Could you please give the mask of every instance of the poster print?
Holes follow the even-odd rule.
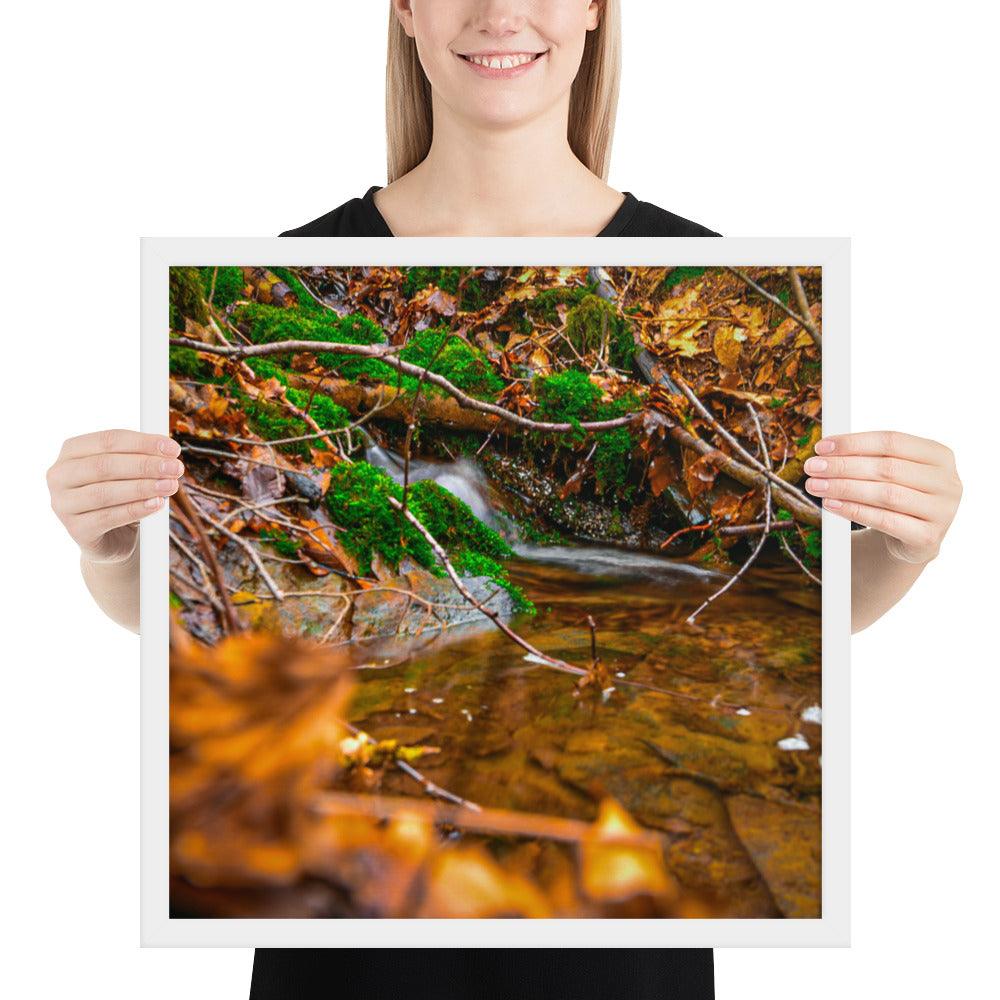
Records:
[[[169,432],[182,444],[185,475],[169,510],[169,913],[174,919],[461,918],[647,918],[703,921],[820,919],[822,915],[823,689],[821,508],[802,489],[804,462],[823,433],[823,275],[821,266],[616,266],[175,265],[169,268]]]

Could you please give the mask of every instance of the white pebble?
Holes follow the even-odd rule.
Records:
[[[822,724],[822,711],[820,705],[812,705],[803,710],[800,718],[804,721],[818,724]]]
[[[797,733],[794,737],[788,737],[778,741],[777,745],[780,749],[788,751],[795,751],[810,750],[809,745],[801,733]]]

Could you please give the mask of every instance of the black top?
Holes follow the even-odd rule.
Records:
[[[610,949],[550,948],[394,949],[337,947],[326,949],[256,949],[254,960],[250,1000],[322,1000],[339,995],[368,1000],[715,1000],[713,956],[710,949]],[[623,204],[598,236],[651,236],[668,237],[721,235],[626,193]],[[371,186],[363,197],[352,199],[322,217],[280,236],[394,236],[372,200],[378,186]]]
[[[601,237],[618,237],[657,236],[661,237],[716,236],[720,234],[698,224],[666,211],[653,204],[636,199],[630,192],[624,192],[625,199],[611,220],[597,235]],[[373,197],[379,186],[371,186],[362,198],[351,199],[330,212],[302,226],[280,233],[284,237],[372,237],[390,237],[394,235],[376,206]]]

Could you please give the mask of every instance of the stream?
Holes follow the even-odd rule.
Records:
[[[755,567],[689,625],[685,618],[726,579],[721,573],[651,554],[595,545],[536,546],[514,538],[481,470],[469,459],[451,463],[412,461],[410,479],[432,478],[467,502],[480,519],[506,534],[518,555],[507,564],[511,578],[537,606],[537,615],[517,615],[509,624],[541,651],[585,668],[591,660],[588,614],[596,624],[597,653],[612,678],[612,689],[576,691],[576,677],[526,658],[525,652],[486,621],[409,638],[378,639],[354,644],[360,679],[349,720],[375,737],[440,747],[441,752],[421,759],[420,768],[435,784],[481,805],[593,820],[599,800],[610,794],[640,822],[669,836],[669,868],[684,886],[701,897],[713,917],[814,917],[820,914],[821,619],[819,593],[792,564]],[[401,459],[369,441],[366,459],[402,480]],[[381,786],[389,794],[421,794],[411,778],[390,769]]]

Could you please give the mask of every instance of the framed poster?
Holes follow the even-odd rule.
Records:
[[[143,429],[179,440],[186,473],[168,508],[142,523],[142,942],[149,945],[626,947],[848,944],[849,526],[804,492],[802,465],[821,435],[848,431],[848,241],[836,239],[438,239],[147,239],[142,242]]]

